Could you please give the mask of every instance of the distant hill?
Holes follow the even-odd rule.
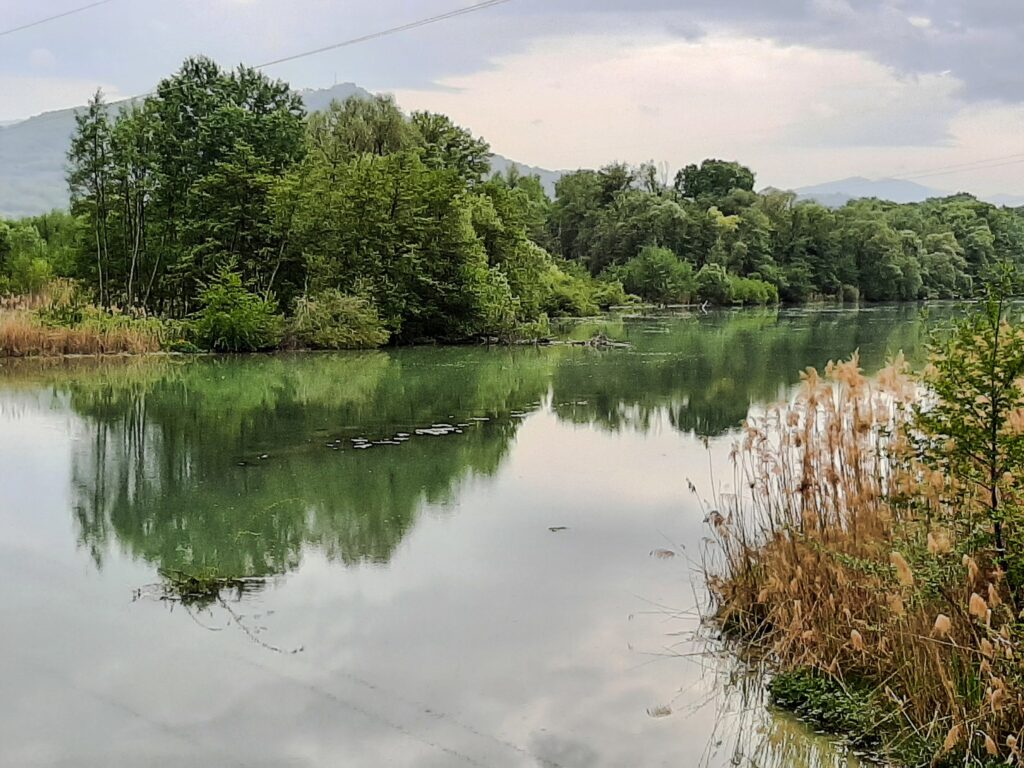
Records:
[[[525,176],[535,175],[539,177],[542,185],[549,196],[553,198],[555,194],[555,186],[558,180],[564,175],[566,171],[553,171],[516,162],[500,155],[494,154],[491,158],[491,166],[493,171],[497,173],[505,173],[512,165],[516,166],[521,174]]]
[[[0,216],[13,218],[41,213],[57,208],[67,208],[68,194],[65,176],[65,157],[75,125],[74,118],[76,108],[42,114],[25,120],[0,125]],[[344,100],[354,95],[369,98],[371,93],[353,83],[342,83],[327,89],[310,89],[298,91],[308,111],[322,111],[334,100]],[[521,164],[495,154],[492,163],[494,170],[502,172],[515,163],[523,174],[538,175],[549,194],[554,195],[554,185],[561,173]],[[129,102],[123,101],[110,104],[111,114]]]
[[[844,179],[800,188],[794,190],[799,199],[812,200],[828,207],[840,207],[853,199],[874,198],[899,203],[910,203],[921,202],[930,198],[945,197],[954,193],[918,184],[912,181],[897,179],[880,179],[874,180],[861,177],[852,177]],[[1004,205],[1012,208],[1024,205],[1024,197],[1004,194],[988,195],[977,195],[978,198],[996,205]]]
[[[861,177],[853,177],[801,188],[794,190],[801,199],[809,199],[831,207],[838,207],[853,199],[864,198],[875,198],[900,203],[920,202],[932,197],[944,197],[949,193],[909,181],[894,179],[884,179],[874,180]]]

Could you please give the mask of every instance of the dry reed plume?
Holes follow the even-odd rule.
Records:
[[[780,670],[813,668],[842,681],[869,682],[886,705],[893,731],[927,746],[932,764],[955,760],[962,765],[981,765],[986,759],[1021,765],[1024,745],[1024,689],[1022,631],[1006,577],[994,552],[982,544],[983,516],[973,514],[971,493],[919,461],[910,440],[913,409],[923,392],[899,360],[874,379],[865,378],[854,359],[828,366],[823,376],[809,368],[794,402],[749,420],[732,454],[739,493],[720,497],[710,519],[717,532],[719,560],[708,566],[718,620],[730,632],[757,645]]]

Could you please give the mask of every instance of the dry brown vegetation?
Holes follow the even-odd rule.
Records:
[[[138,354],[158,351],[161,345],[159,332],[156,328],[144,325],[86,324],[70,327],[44,325],[35,314],[26,310],[0,310],[0,356],[18,357],[35,356],[128,354]]]
[[[719,497],[709,520],[716,529],[721,560],[708,566],[718,619],[728,631],[755,644],[779,670],[815,669],[842,682],[869,683],[894,730],[923,746],[926,764],[1021,764],[1024,741],[1024,633],[1002,558],[988,544],[985,498],[921,461],[913,443],[914,407],[924,391],[899,361],[875,378],[865,378],[854,360],[829,366],[823,375],[808,369],[795,400],[748,422],[733,455],[738,493]]]
[[[40,294],[0,297],[0,357],[45,357],[79,355],[142,354],[160,351],[163,327],[159,320],[115,309],[102,309],[88,303],[74,280],[56,279],[50,281]]]

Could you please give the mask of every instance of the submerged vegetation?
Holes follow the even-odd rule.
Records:
[[[860,373],[857,358],[827,367],[824,376],[809,368],[794,402],[748,421],[734,454],[737,494],[722,497],[709,519],[717,531],[722,559],[710,578],[719,623],[727,632],[751,642],[783,673],[772,687],[776,700],[824,726],[831,726],[882,749],[906,765],[953,765],[1020,764],[1024,745],[1024,625],[1021,620],[1024,580],[1024,511],[1020,470],[1024,467],[1024,329],[1008,323],[1004,284],[996,280],[988,299],[973,313],[934,340],[931,365],[916,379],[899,359],[873,380]]]
[[[176,570],[161,570],[160,575],[162,580],[159,586],[162,599],[174,601],[190,608],[204,609],[216,603],[222,603],[225,594],[232,593],[237,601],[243,596],[261,590],[265,585],[265,579],[253,577],[242,577],[224,576],[211,569],[192,572],[187,572]]]
[[[73,278],[100,312],[174,319],[173,342],[229,352],[285,347],[364,348],[390,343],[536,337],[552,317],[591,315],[610,306],[639,300],[661,304],[762,305],[784,302],[909,300],[971,296],[991,262],[1018,259],[1024,250],[1024,216],[960,195],[909,206],[860,199],[835,211],[772,188],[755,193],[755,173],[740,164],[712,159],[682,168],[670,182],[666,168],[617,164],[565,174],[550,199],[539,178],[512,170],[490,176],[490,146],[443,115],[423,112],[404,115],[390,97],[354,98],[308,115],[289,86],[245,67],[226,72],[206,58],[194,58],[141,101],[114,111],[98,94],[79,115],[68,153],[69,210],[0,224],[0,295],[39,296],[54,278]],[[39,352],[60,351],[51,334]],[[18,337],[19,355],[31,338]]]

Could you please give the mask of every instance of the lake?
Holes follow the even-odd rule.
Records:
[[[745,311],[607,319],[566,326],[566,337],[585,340],[598,331],[631,347],[411,348],[368,353],[4,363],[0,370],[0,766],[563,766],[856,766],[832,743],[765,709],[760,686],[700,625],[701,560],[709,545],[700,494],[724,483],[727,453],[748,410],[789,396],[802,368],[860,351],[863,367],[873,372],[899,349],[919,360],[925,326],[916,306],[844,310]],[[163,599],[160,572],[260,577],[250,588],[192,605]]]

